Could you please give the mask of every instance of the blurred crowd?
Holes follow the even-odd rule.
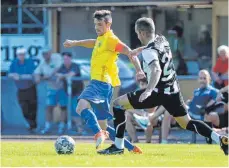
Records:
[[[167,34],[167,38],[170,44],[171,50],[173,54],[173,59],[176,71],[178,75],[197,75],[199,70],[203,69],[210,70],[211,70],[212,66],[212,41],[210,32],[205,24],[200,27],[199,33],[198,31],[197,41],[192,44],[187,44],[184,35],[184,26],[181,22],[177,22],[177,24],[170,29],[166,34]]]
[[[58,126],[58,134],[63,134],[67,127],[68,108],[69,101],[71,101],[70,109],[73,126],[81,134],[85,135],[87,133],[83,129],[84,124],[75,111],[77,104],[77,99],[84,87],[83,81],[79,80],[71,80],[71,78],[82,76],[79,64],[73,63],[71,52],[66,52],[62,53],[62,57],[51,52],[51,48],[46,48],[42,51],[43,59],[37,66],[32,59],[26,57],[26,49],[20,48],[16,51],[17,57],[12,63],[9,70],[8,76],[14,80],[18,90],[17,97],[24,116],[29,125],[28,131],[42,134],[46,134],[50,132],[52,128],[54,111],[57,105],[60,111],[60,120]],[[188,111],[191,117],[205,121],[209,126],[213,127],[224,134],[228,132],[228,64],[229,51],[228,46],[221,45],[218,49],[218,57],[215,65],[210,69],[212,60],[211,55],[211,40],[208,31],[203,31],[201,35],[196,49],[199,53],[198,57],[198,61],[201,69],[198,74],[198,78],[199,88],[195,89],[192,98],[186,102]],[[138,138],[136,132],[136,128],[140,128],[146,131],[146,142],[150,143],[153,132],[153,128],[157,127],[161,127],[161,143],[168,143],[168,137],[170,128],[177,125],[173,117],[161,106],[152,109],[138,110],[129,110],[126,112],[127,120],[127,124],[126,128],[129,138],[133,142],[138,142]],[[187,66],[183,58],[183,52],[184,41],[182,37],[183,31],[182,26],[176,25],[173,29],[168,32],[171,46],[174,57],[174,62],[178,75],[187,74]],[[46,81],[47,85],[45,126],[41,129],[37,129],[37,94],[36,85],[41,81]],[[140,88],[146,87],[147,83],[139,83]],[[71,93],[69,92],[68,85],[69,80],[71,83]],[[211,139],[206,141],[211,144]]]
[[[68,92],[68,81],[73,77],[81,77],[80,69],[78,65],[72,61],[72,54],[68,52],[62,53],[62,57],[58,54],[51,54],[51,48],[45,48],[42,53],[43,59],[37,67],[32,59],[26,59],[26,51],[23,47],[17,50],[17,57],[12,63],[9,70],[8,76],[14,80],[16,85],[18,89],[17,97],[22,110],[23,114],[29,125],[29,131],[33,132],[38,131],[37,128],[36,115],[37,117],[37,93],[36,86],[41,80],[46,81],[47,86],[46,103],[46,113],[45,124],[44,128],[40,132],[41,134],[45,134],[49,133],[52,126],[52,121],[54,113],[54,109],[58,104],[60,111],[60,119],[58,129],[58,134],[63,134],[66,128],[67,118],[68,96],[70,96],[71,102],[71,115],[73,120],[73,124],[77,126],[78,131],[83,133],[83,129],[81,128],[82,122],[75,112],[74,113],[77,103],[77,98],[83,89],[84,85],[82,81],[76,80],[71,81],[71,93]]]

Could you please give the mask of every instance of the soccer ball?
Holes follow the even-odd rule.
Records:
[[[58,154],[72,154],[74,151],[75,145],[75,141],[69,136],[65,136],[67,135],[58,137],[55,143],[55,149]]]

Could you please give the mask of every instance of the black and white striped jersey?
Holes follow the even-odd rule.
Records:
[[[151,71],[148,65],[149,65],[154,61],[159,61],[161,68],[162,72],[160,78],[160,79],[155,89],[155,91],[159,92],[163,92],[166,94],[170,94],[177,93],[180,91],[179,86],[176,79],[176,74],[174,66],[172,59],[172,55],[169,44],[165,37],[161,35],[156,35],[155,39],[149,42],[146,48],[142,51],[143,63],[143,68],[147,76],[149,82],[151,74],[150,73]]]

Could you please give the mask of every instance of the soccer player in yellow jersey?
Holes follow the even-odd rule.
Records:
[[[127,55],[135,66],[137,72],[136,75],[137,79],[145,78],[145,75],[141,68],[138,58],[131,56],[139,54],[143,48],[132,50],[123,43],[119,39],[112,31],[110,27],[111,27],[112,21],[111,12],[107,10],[99,10],[94,13],[93,17],[94,19],[95,29],[98,36],[97,39],[90,39],[75,41],[77,40],[67,40],[63,43],[65,47],[81,46],[89,48],[94,48],[93,51],[91,61],[91,81],[90,83],[81,94],[78,99],[78,105],[76,111],[83,119],[92,130],[95,134],[96,146],[96,150],[109,136],[111,140],[115,141],[115,130],[111,127],[107,125],[107,119],[112,119],[112,115],[109,113],[110,109],[110,103],[113,93],[113,88],[120,85],[120,80],[118,74],[118,68],[116,62],[118,58],[119,53]],[[125,147],[130,151],[137,153],[142,153],[140,148],[131,144],[129,141],[125,140]]]

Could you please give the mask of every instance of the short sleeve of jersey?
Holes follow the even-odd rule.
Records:
[[[116,36],[110,36],[109,38],[108,36],[107,43],[107,49],[113,52],[117,51],[116,50],[117,45],[121,42],[120,41]]]
[[[156,50],[148,48],[144,49],[142,52],[142,56],[144,60],[148,65],[152,63],[154,61],[158,61],[159,59],[158,58],[158,54]]]

